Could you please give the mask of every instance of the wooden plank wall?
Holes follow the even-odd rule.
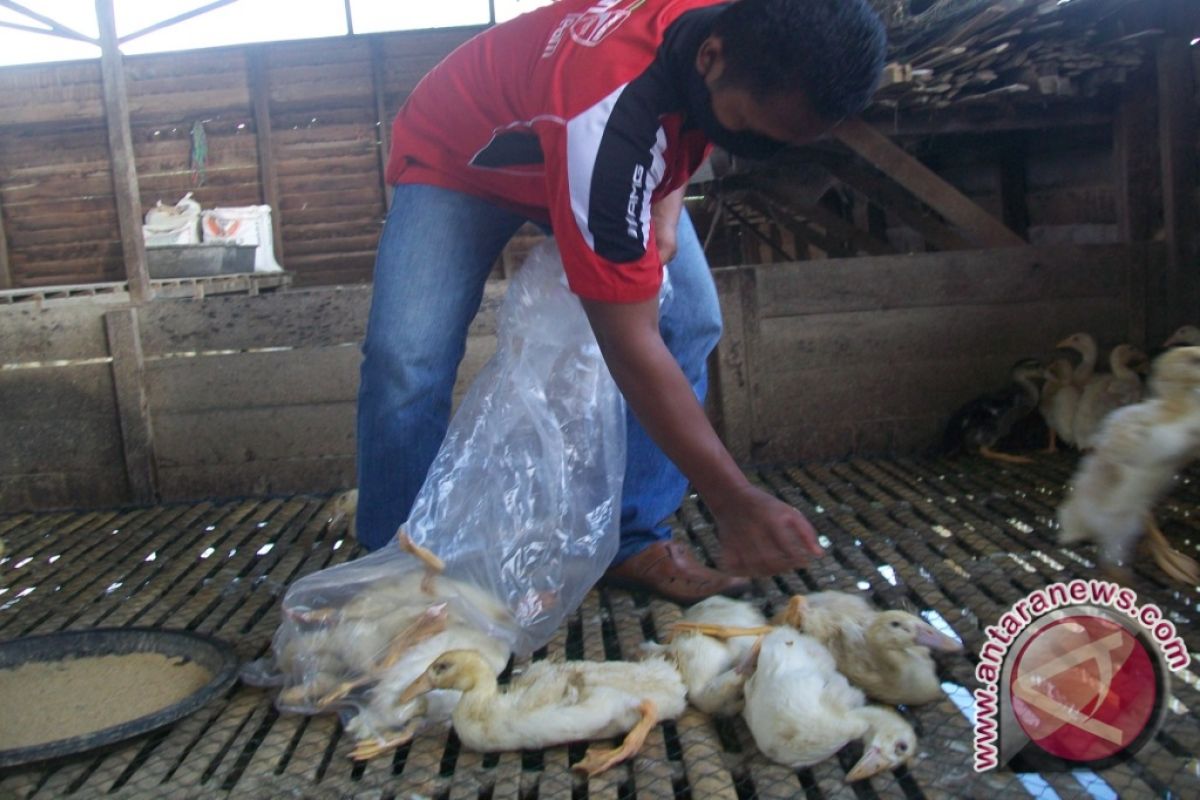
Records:
[[[711,404],[720,433],[744,463],[831,459],[856,453],[910,452],[936,443],[942,425],[957,405],[1006,381],[1007,370],[1018,357],[1048,355],[1057,339],[1076,330],[1089,330],[1107,347],[1126,340],[1143,345],[1147,320],[1162,298],[1147,297],[1148,275],[1162,266],[1162,245],[1034,247],[721,268],[715,272],[727,330],[714,359]],[[146,467],[126,464],[119,418],[136,419],[135,409],[117,407],[132,376],[141,375],[148,417],[138,434],[151,440],[157,493],[164,500],[329,490],[354,485],[354,416],[361,342],[369,303],[369,287],[322,287],[256,296],[215,296],[200,300],[162,300],[139,307],[137,317],[142,367],[110,363],[105,315],[118,307],[89,300],[58,306],[10,305],[0,318],[0,509],[107,505],[129,501],[127,474],[139,479]],[[507,282],[492,281],[473,327],[456,398],[495,349],[495,314]],[[120,394],[113,374],[125,376]]]
[[[161,201],[170,204],[191,190],[204,207],[264,203],[265,191],[261,184],[249,70],[256,52],[263,58],[279,191],[284,263],[296,273],[296,285],[367,282],[385,210],[380,152],[386,125],[425,71],[478,30],[473,28],[254,45],[126,58],[126,70],[135,154],[144,210]],[[123,273],[104,122],[98,61],[0,69],[0,196],[15,287],[121,280]],[[193,163],[192,125],[202,123],[208,152],[201,185]],[[376,72],[384,79],[377,96],[374,78]],[[372,61],[372,51],[378,51],[378,71]]]
[[[854,453],[910,452],[935,445],[952,410],[979,394],[1004,385],[1011,364],[1024,356],[1048,357],[1059,339],[1077,330],[1091,331],[1105,347],[1127,340],[1143,344],[1146,272],[1162,259],[1161,246],[1033,247],[796,263],[717,270],[727,328],[719,352],[716,380],[727,443],[742,463],[835,458]]]
[[[368,287],[340,287],[262,295],[213,297],[201,302],[159,302],[141,308],[140,327],[146,366],[146,388],[154,435],[159,491],[165,501],[202,497],[318,491],[354,485],[355,418],[360,352],[370,300]],[[496,349],[496,309],[507,283],[489,282],[483,307],[472,326],[454,397],[456,406],[471,379]]]
[[[107,506],[128,500],[130,494],[125,472],[113,374],[103,316],[111,306],[99,302],[8,306],[0,316],[0,466],[0,509]]]

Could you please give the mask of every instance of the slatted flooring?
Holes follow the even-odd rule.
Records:
[[[351,745],[335,718],[278,715],[267,692],[239,685],[196,714],[166,729],[104,752],[0,773],[0,798],[362,797],[491,800],[662,798],[966,798],[970,797],[1119,798],[1200,796],[1200,681],[1192,670],[1174,681],[1175,698],[1162,731],[1133,759],[1099,773],[1017,774],[1007,769],[978,776],[971,768],[970,688],[982,630],[1013,602],[1052,581],[1092,575],[1091,550],[1067,551],[1054,546],[1048,526],[1075,461],[1062,455],[1020,469],[976,460],[859,460],[831,465],[762,469],[753,477],[802,510],[828,542],[827,554],[805,571],[756,582],[758,600],[770,612],[793,593],[824,589],[866,590],[881,607],[908,606],[953,629],[966,642],[967,655],[944,661],[945,699],[906,713],[920,734],[920,755],[907,767],[849,787],[842,779],[861,751],[856,743],[814,769],[791,771],[762,758],[740,720],[715,722],[694,711],[656,728],[639,758],[590,781],[572,775],[567,766],[582,755],[583,746],[486,756],[464,750],[447,730],[424,735],[391,757],[357,765],[347,758]],[[245,660],[264,654],[277,623],[281,593],[295,578],[353,557],[358,551],[344,523],[329,524],[329,498],[306,496],[114,510],[0,516],[0,533],[10,551],[0,565],[0,638],[97,626],[153,625],[204,631],[232,641]],[[596,591],[537,658],[628,658],[680,616],[679,607],[618,592]],[[1145,567],[1133,583],[1141,599],[1165,607],[1194,652],[1198,592],[1173,589],[1153,567]],[[1167,533],[1194,552],[1200,515],[1200,475],[1182,480],[1160,518]],[[692,498],[677,516],[677,531],[711,557],[715,548],[714,528],[701,505]]]

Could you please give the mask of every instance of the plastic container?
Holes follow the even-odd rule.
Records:
[[[148,273],[151,279],[165,279],[199,277],[254,272],[256,247],[252,246],[229,244],[199,244],[195,245],[168,245],[146,249]]]

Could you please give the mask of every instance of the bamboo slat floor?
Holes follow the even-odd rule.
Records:
[[[814,768],[791,771],[762,757],[741,720],[714,721],[694,711],[654,729],[640,757],[588,782],[568,770],[585,750],[581,744],[534,752],[481,755],[469,751],[445,728],[423,735],[391,757],[359,765],[347,758],[351,745],[335,718],[279,715],[266,692],[237,684],[217,701],[174,726],[103,752],[0,772],[0,798],[333,797],[510,800],[665,798],[966,798],[970,797],[1119,798],[1200,796],[1200,683],[1192,666],[1173,678],[1173,697],[1162,730],[1132,759],[1101,771],[1020,774],[1007,769],[977,775],[971,767],[971,689],[983,632],[1013,602],[1053,581],[1093,576],[1093,550],[1056,548],[1049,523],[1075,461],[1060,455],[1023,468],[977,460],[891,459],[760,469],[751,476],[806,513],[823,538],[828,553],[803,571],[755,582],[757,602],[771,612],[792,594],[832,588],[866,592],[882,607],[909,607],[963,640],[967,655],[942,660],[945,697],[936,704],[903,712],[920,735],[920,754],[908,767],[850,787],[842,779],[862,750],[856,743]],[[98,626],[152,625],[201,631],[225,638],[248,660],[265,653],[277,623],[281,593],[295,578],[356,556],[358,550],[344,522],[329,524],[330,498],[303,496],[112,510],[0,515],[0,533],[9,551],[0,564],[0,638]],[[628,659],[680,617],[680,607],[608,590],[594,592],[537,658]],[[1173,588],[1153,566],[1138,567],[1131,588],[1168,611],[1192,651],[1197,649],[1197,591]],[[1200,514],[1200,476],[1183,477],[1161,513],[1162,526],[1182,548],[1195,552]],[[716,553],[714,529],[703,505],[690,497],[676,518],[676,532],[711,559]]]

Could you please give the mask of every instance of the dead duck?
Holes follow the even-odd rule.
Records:
[[[468,649],[443,653],[398,699],[404,704],[433,689],[454,689],[463,693],[451,716],[455,732],[464,745],[478,752],[491,752],[539,749],[571,742],[603,739],[627,733],[621,747],[593,750],[571,768],[594,776],[637,753],[650,730],[660,720],[677,718],[686,709],[686,689],[676,668],[660,657],[637,662],[537,661],[502,690],[493,671],[481,655]]]
[[[839,669],[855,686],[877,701],[899,705],[919,705],[937,701],[944,695],[931,652],[960,653],[963,647],[958,640],[939,631],[916,615],[904,610],[877,610],[859,595],[833,591],[794,596],[786,608],[774,621],[792,626],[817,639],[833,654]]]
[[[788,626],[781,626],[760,641],[754,673],[746,683],[744,718],[760,751],[772,760],[793,769],[811,766],[831,757],[850,741],[863,739],[864,755],[846,775],[846,782],[860,781],[908,762],[917,752],[917,737],[911,726],[896,711],[878,706],[867,706],[862,692],[852,686],[838,670],[834,658],[820,642]]]

